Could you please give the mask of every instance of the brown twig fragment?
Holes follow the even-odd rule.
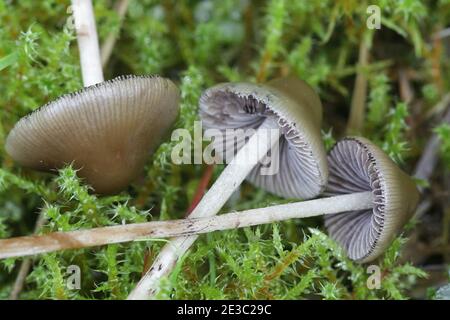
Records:
[[[352,98],[351,104],[351,108],[349,118],[347,125],[347,134],[351,134],[350,135],[358,133],[362,130],[365,117],[366,109],[366,104],[368,81],[366,73],[366,69],[369,61],[369,46],[364,36],[360,43],[358,62],[358,70],[355,82]]]
[[[256,81],[260,83],[265,81],[267,78],[267,70],[272,60],[272,56],[271,52],[267,51],[265,51],[263,55],[258,73],[256,77]]]
[[[111,32],[104,41],[101,47],[101,61],[103,69],[107,64],[112,53],[112,51],[117,40],[118,33],[114,32]],[[121,26],[129,5],[130,0],[118,0],[115,4],[114,10],[115,10],[119,18],[119,25]]]
[[[200,181],[195,194],[191,203],[189,207],[186,212],[185,217],[189,216],[189,214],[193,211],[200,201],[205,193],[211,180],[214,170],[214,165],[208,165]]]
[[[32,265],[32,258],[25,258],[22,262],[16,279],[9,297],[10,300],[17,300],[23,288],[27,275],[28,275]],[[35,224],[34,234],[38,232],[46,222],[46,217],[42,209]]]
[[[435,167],[438,159],[437,155],[439,150],[440,143],[437,134],[433,134],[429,140],[426,144],[421,156],[417,164],[413,175],[418,179],[427,180],[430,178]],[[442,119],[442,123],[450,123],[450,94],[447,94],[441,101],[446,101],[447,105],[447,110],[444,115]]]
[[[430,179],[437,164],[438,160],[438,155],[439,151],[440,143],[438,135],[434,133],[427,142],[420,158],[416,165],[413,176],[419,179],[424,180],[428,180]],[[447,110],[443,116],[441,123],[450,123],[450,94],[446,94],[443,98],[439,103],[440,104],[445,103]],[[424,200],[419,206],[415,213],[415,217],[419,218],[425,214],[430,206],[431,205],[429,201]],[[419,190],[423,191],[425,189],[419,185]]]

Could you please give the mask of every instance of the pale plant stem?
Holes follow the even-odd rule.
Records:
[[[102,245],[179,236],[191,236],[216,231],[233,229],[265,224],[297,218],[303,218],[321,215],[334,214],[348,211],[370,209],[373,205],[373,197],[371,191],[363,192],[305,201],[272,206],[230,213],[209,217],[149,222],[145,223],[122,225],[67,232],[58,232],[37,236],[29,236],[0,240],[0,259],[40,254],[69,249],[76,249]]]
[[[205,195],[189,216],[191,218],[198,218],[212,216],[216,215],[233,193],[239,186],[258,162],[264,158],[269,150],[278,143],[281,134],[276,120],[268,117],[244,146],[238,151],[236,155]],[[195,241],[199,237],[195,235],[187,237],[181,237],[173,239],[163,247],[161,251],[154,261],[151,267],[130,294],[128,299],[144,299],[148,298],[156,293],[159,287],[159,281],[166,276],[172,271],[180,257],[182,257]]]
[[[437,133],[434,133],[428,140],[423,151],[419,160],[416,165],[413,176],[418,179],[425,180],[429,180],[435,170],[438,163],[439,155],[439,151],[441,142]],[[436,109],[439,109],[439,105],[443,105],[446,111],[441,116],[440,124],[450,124],[450,94],[446,94],[438,104]],[[431,206],[432,202],[428,201],[430,200],[426,198],[419,204],[414,216],[416,219],[420,219],[428,210]],[[419,190],[423,193],[427,189],[423,186],[418,186]]]
[[[103,69],[107,65],[118,36],[118,33],[114,32],[111,32],[104,41],[101,47],[101,60]],[[119,18],[119,24],[121,25],[127,11],[130,0],[118,0],[115,5],[115,10]]]
[[[72,5],[78,44],[83,81],[85,87],[99,83],[104,81],[102,69],[98,39],[93,8],[91,0],[72,0]]]
[[[32,263],[32,259],[30,258],[25,258],[20,265],[19,271],[9,296],[9,300],[18,300],[19,296],[22,291],[27,275],[28,276]]]
[[[438,161],[438,157],[440,145],[440,141],[437,133],[434,133],[429,139],[425,145],[425,149],[421,152],[421,156],[419,160],[416,165],[413,176],[419,179],[426,180],[430,179],[433,172]],[[450,124],[450,94],[446,94],[442,100],[446,109],[443,114],[440,114],[440,124]]]
[[[22,262],[20,266],[18,274],[15,281],[9,297],[10,300],[17,300],[22,290],[27,276],[29,272],[32,265],[32,258],[25,258]],[[34,233],[37,233],[46,222],[47,221],[45,213],[42,209],[37,219],[35,224]]]
[[[441,39],[446,37],[450,37],[450,28],[446,28],[446,29],[441,30],[433,35],[433,38],[439,38]]]
[[[366,105],[367,91],[368,81],[365,68],[367,68],[369,60],[369,47],[364,36],[360,43],[359,51],[358,64],[359,70],[357,73],[352,97],[350,113],[348,122],[347,127],[347,134],[353,134],[361,132],[364,122],[366,110]]]

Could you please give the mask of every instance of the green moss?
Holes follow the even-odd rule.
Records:
[[[198,97],[206,87],[222,81],[262,81],[282,75],[293,74],[303,78],[319,92],[324,106],[325,129],[323,135],[327,148],[344,135],[357,65],[359,42],[366,27],[367,1],[266,1],[132,0],[122,27],[108,0],[94,1],[100,39],[104,40],[110,32],[117,34],[118,40],[105,71],[106,78],[129,73],[137,74],[156,73],[175,79],[181,90],[181,111],[176,127],[191,130],[197,117]],[[398,238],[378,264],[383,275],[382,288],[374,290],[367,289],[367,268],[347,259],[342,249],[326,236],[319,218],[216,233],[201,237],[171,277],[164,280],[159,297],[181,299],[305,299],[309,298],[346,299],[408,298],[408,292],[425,273],[400,258],[404,238]],[[172,165],[170,155],[174,144],[168,138],[148,161],[145,176],[120,195],[100,198],[92,195],[70,166],[59,171],[57,176],[32,172],[16,165],[4,150],[0,150],[0,238],[33,233],[35,219],[42,212],[48,220],[40,233],[61,230],[70,230],[183,217],[203,171],[199,165]],[[414,139],[409,130],[411,117],[424,114],[450,87],[450,65],[441,52],[439,76],[433,72],[437,57],[428,44],[429,36],[450,20],[447,1],[373,1],[382,8],[382,30],[373,32],[371,58],[364,71],[368,78],[367,117],[363,133],[384,148],[401,166],[410,168],[414,163],[424,146],[424,139]],[[11,5],[10,1],[0,0],[0,140],[2,146],[8,132],[21,117],[48,101],[82,86],[75,35],[67,26],[69,1],[42,0]],[[132,243],[70,251],[36,257],[22,293],[21,298],[77,299],[123,299],[131,291],[143,272],[146,252],[150,260],[157,255],[165,241],[140,241]],[[414,81],[425,104],[424,110],[412,110],[412,106],[402,101],[397,89],[395,69],[400,64],[413,69],[418,75]],[[238,201],[222,211],[247,209],[286,201],[244,183]],[[0,298],[6,298],[17,274],[21,259],[9,259],[0,262]],[[66,286],[66,268],[73,264],[80,266],[82,273],[82,290],[69,290]],[[440,126],[436,130],[442,142],[441,157],[448,165],[450,157],[448,126]],[[215,177],[222,170],[220,165],[215,172]]]

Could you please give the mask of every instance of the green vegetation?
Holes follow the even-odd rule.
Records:
[[[433,34],[450,24],[450,1],[389,0],[369,1],[381,7],[381,29],[369,32],[366,26],[368,1],[220,0],[132,0],[122,23],[109,0],[95,0],[95,12],[100,42],[113,32],[119,37],[105,71],[106,80],[122,74],[159,74],[173,79],[180,87],[182,94],[180,114],[176,127],[193,130],[199,96],[206,87],[222,81],[262,81],[292,73],[305,80],[319,92],[324,108],[323,134],[327,147],[344,135],[356,74],[363,73],[367,79],[366,117],[361,134],[376,142],[407,172],[411,172],[433,132],[437,133],[441,143],[437,176],[450,174],[450,126],[430,124],[431,118],[441,112],[435,107],[450,87],[450,59],[443,40],[433,40]],[[408,299],[418,284],[417,279],[426,277],[426,272],[401,256],[409,235],[417,231],[417,225],[411,226],[376,264],[381,268],[382,282],[380,289],[368,290],[366,266],[348,260],[342,249],[327,237],[319,217],[302,220],[203,235],[169,279],[164,280],[160,298],[189,299],[309,299]],[[37,216],[44,215],[47,220],[40,233],[183,217],[192,200],[205,168],[199,165],[173,165],[169,159],[173,144],[167,139],[148,162],[145,173],[126,192],[110,197],[93,196],[71,167],[61,169],[57,175],[44,174],[21,168],[0,148],[0,238],[32,234]],[[21,117],[62,94],[80,89],[82,85],[75,33],[70,27],[69,1],[52,0],[15,2],[0,0],[0,145],[4,145],[8,132]],[[140,241],[132,243],[61,252],[34,257],[33,264],[20,297],[32,299],[124,299],[138,281],[147,263],[156,256],[165,241]],[[223,208],[223,212],[259,207],[286,201],[244,183],[237,200]],[[22,259],[0,260],[0,299],[8,298]],[[67,267],[75,264],[81,268],[81,290],[69,290],[66,285]],[[358,52],[361,41],[369,42],[370,59],[367,65],[358,64]],[[448,193],[441,177],[431,177],[427,184]],[[442,196],[431,198],[434,204],[431,210],[443,215]],[[448,252],[442,260],[443,265],[450,263]],[[443,245],[448,247],[448,236],[442,235]],[[214,176],[218,175],[223,167],[216,166]]]

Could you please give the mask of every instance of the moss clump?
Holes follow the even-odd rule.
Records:
[[[450,3],[446,1],[405,1],[383,0],[369,2],[380,6],[382,18],[380,30],[368,30],[366,23],[368,2],[362,1],[204,0],[132,0],[123,24],[107,0],[95,0],[95,12],[101,42],[113,31],[119,38],[104,72],[107,79],[118,75],[155,73],[172,78],[179,84],[182,92],[181,113],[176,127],[193,130],[199,96],[206,87],[221,81],[262,81],[282,75],[293,74],[303,78],[318,91],[323,101],[325,122],[323,134],[327,147],[344,134],[354,89],[355,77],[360,73],[367,82],[367,95],[362,105],[367,111],[359,133],[373,140],[404,168],[410,172],[421,153],[431,132],[428,117],[439,112],[434,106],[450,88],[450,64],[443,40],[432,40],[430,36],[447,25],[450,18]],[[400,257],[405,238],[398,238],[378,264],[383,275],[381,289],[369,290],[366,284],[369,275],[365,267],[349,261],[338,246],[323,233],[319,218],[203,235],[170,279],[165,279],[159,298],[252,299],[303,299],[310,298],[341,299],[409,298],[418,278],[424,277],[425,273]],[[19,167],[0,149],[0,238],[32,233],[38,214],[48,219],[39,232],[67,230],[181,217],[189,206],[204,168],[192,165],[175,166],[169,161],[173,143],[166,141],[148,162],[145,175],[125,192],[117,196],[100,198],[88,193],[88,189],[70,167],[60,170],[58,177],[32,172]],[[18,3],[0,0],[0,103],[0,145],[19,118],[60,95],[81,88],[81,80],[75,36],[68,23],[70,2],[48,0]],[[156,256],[164,241],[148,241],[56,253],[36,257],[20,298],[81,299],[124,299],[140,277],[146,263]],[[239,198],[222,211],[245,209],[284,201],[244,183]],[[0,299],[8,296],[18,272],[21,259],[0,261]],[[440,156],[448,167],[436,169],[448,174],[450,136],[448,126],[442,124],[436,130],[442,142]],[[66,285],[67,267],[74,264],[81,268],[81,290],[69,290]],[[362,65],[357,53],[363,40],[368,48],[370,59]],[[428,184],[443,182],[434,178]],[[215,176],[223,169],[216,167]]]

